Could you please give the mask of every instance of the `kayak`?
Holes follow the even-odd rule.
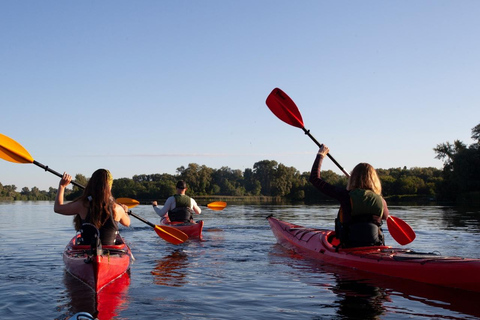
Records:
[[[170,222],[167,217],[167,219],[162,219],[161,224],[162,225],[173,227],[178,229],[187,234],[189,238],[196,239],[200,239],[200,241],[203,237],[202,233],[204,224],[205,223],[201,220],[193,223],[177,222]]]
[[[429,284],[458,289],[480,292],[480,259],[474,259],[442,256],[435,253],[422,253],[400,248],[394,248],[390,246],[379,246],[348,248],[343,249],[335,247],[331,242],[336,240],[334,230],[308,228],[279,220],[269,215],[267,218],[278,243],[283,246],[307,257],[327,263],[392,277],[407,279]]]
[[[65,270],[64,279],[64,283],[67,290],[69,301],[69,308],[70,312],[87,312],[91,314],[96,318],[100,319],[117,319],[119,311],[128,303],[128,290],[130,283],[130,276],[129,272],[126,272],[103,288],[103,289],[98,292],[94,293],[90,287],[89,287]]]
[[[78,245],[76,244],[81,235],[77,234],[67,245],[63,254],[63,258],[66,269],[69,273],[91,287],[95,292],[99,292],[103,288],[113,281],[121,276],[129,269],[130,265],[131,253],[130,249],[121,236],[118,234],[114,245],[97,246],[93,245]]]

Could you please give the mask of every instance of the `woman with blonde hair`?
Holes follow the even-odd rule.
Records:
[[[130,224],[130,219],[127,206],[116,203],[111,193],[113,178],[110,172],[105,169],[98,169],[93,173],[80,197],[71,202],[64,204],[63,200],[65,187],[71,182],[72,178],[69,174],[65,173],[60,181],[54,206],[54,212],[65,215],[75,215],[74,223],[76,231],[86,231],[85,225],[94,226],[99,232],[102,245],[113,245],[118,231],[118,222],[128,227]],[[81,233],[86,245],[90,240],[91,236]]]
[[[384,199],[381,195],[382,190],[381,183],[375,170],[369,163],[360,163],[352,171],[348,181],[346,190],[332,185],[323,180],[320,175],[321,165],[324,157],[328,154],[329,150],[328,146],[322,145],[318,152],[311,170],[310,181],[316,188],[326,195],[336,199],[340,202],[340,208],[335,223],[335,230],[336,236],[340,241],[340,246],[345,247],[356,247],[365,246],[384,245],[384,237],[381,229],[382,221],[387,219],[389,214],[387,205]]]

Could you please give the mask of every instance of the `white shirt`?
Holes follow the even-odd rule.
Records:
[[[166,201],[163,207],[159,208],[158,206],[153,206],[154,210],[161,218],[165,218],[170,210],[172,210],[176,208],[176,203],[175,198],[174,196],[170,196]],[[195,213],[199,214],[201,213],[201,209],[193,198],[189,198],[191,199],[190,203],[190,207]]]

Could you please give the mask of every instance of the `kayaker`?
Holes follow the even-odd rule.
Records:
[[[375,169],[369,163],[360,163],[353,170],[348,180],[346,189],[340,188],[332,185],[323,180],[320,175],[322,161],[329,151],[328,146],[322,145],[318,152],[312,167],[310,178],[310,182],[319,190],[326,195],[336,199],[340,202],[340,208],[335,223],[335,230],[336,236],[340,241],[340,246],[345,247],[356,247],[365,246],[384,245],[384,237],[381,229],[382,221],[387,219],[389,214],[386,202],[381,195],[382,187]]]
[[[74,221],[75,229],[78,231],[82,230],[82,224],[92,224],[99,230],[101,243],[104,245],[113,245],[118,231],[118,222],[127,227],[130,225],[130,218],[128,214],[128,206],[116,203],[111,193],[113,181],[111,173],[105,169],[98,169],[93,173],[80,197],[71,202],[64,204],[64,191],[73,178],[69,174],[64,173],[60,181],[59,186],[55,200],[54,209],[55,212],[63,215],[75,215]],[[87,245],[93,231],[85,227],[83,231],[89,235],[81,233],[84,240]]]
[[[200,214],[202,209],[199,207],[194,199],[186,195],[187,185],[185,181],[181,180],[176,183],[176,194],[168,198],[162,208],[158,208],[157,201],[153,201],[152,204],[155,211],[161,218],[161,222],[166,221],[174,222],[178,221],[187,223],[189,222],[193,222],[193,213]]]

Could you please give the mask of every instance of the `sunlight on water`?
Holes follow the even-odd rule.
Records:
[[[63,249],[74,233],[71,217],[54,214],[52,202],[0,203],[0,248],[3,257],[0,261],[0,279],[2,286],[0,301],[1,319],[65,319],[79,311],[95,312],[101,319],[355,319],[361,313],[365,319],[430,319],[433,314],[438,319],[479,319],[480,311],[477,305],[480,295],[381,277],[311,261],[278,245],[265,218],[270,214],[287,221],[310,227],[333,228],[337,206],[269,205],[229,205],[223,212],[205,209],[201,217],[205,222],[204,241],[191,241],[179,246],[170,245],[158,237],[151,227],[133,218],[131,228],[120,231],[131,247],[136,260],[132,265],[130,273],[112,283],[96,300],[91,291],[65,272],[62,257]],[[448,207],[390,206],[390,212],[410,224],[417,234],[417,239],[407,247],[424,252],[437,251],[445,255],[480,258],[480,227],[479,210]],[[153,223],[159,222],[150,206],[139,206],[133,211]],[[398,246],[387,232],[387,244]]]

